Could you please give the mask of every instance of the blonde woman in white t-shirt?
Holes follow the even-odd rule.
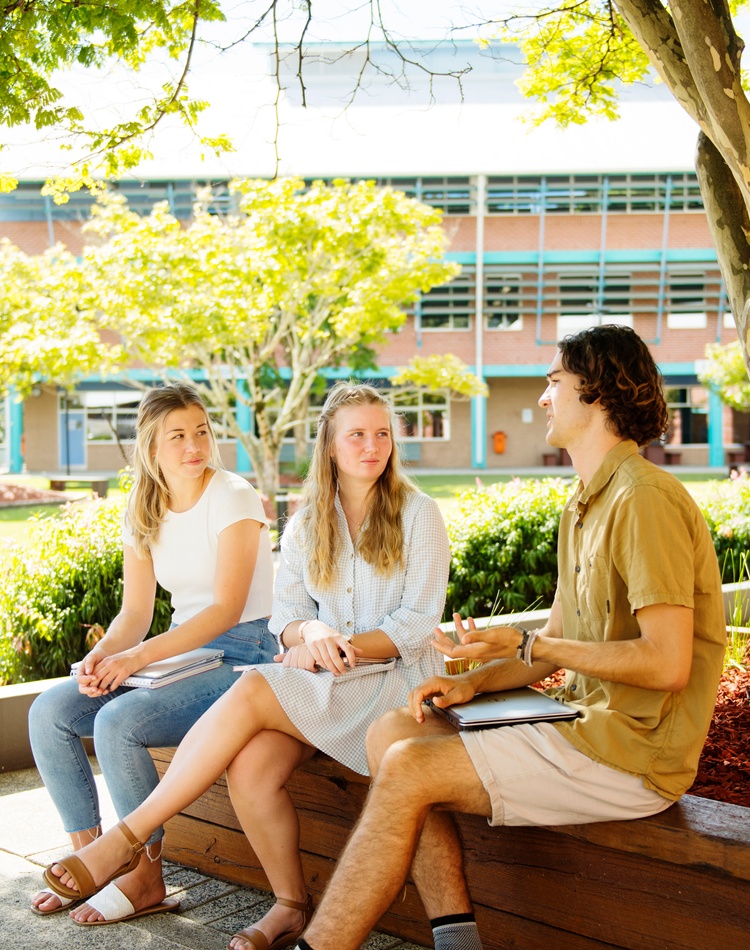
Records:
[[[148,748],[177,745],[195,722],[238,678],[234,665],[271,662],[279,647],[267,627],[272,604],[273,570],[269,531],[260,497],[244,479],[223,469],[209,416],[198,392],[189,384],[177,383],[149,391],[140,404],[136,428],[133,486],[123,527],[124,579],[122,608],[101,640],[83,659],[77,677],[43,692],[33,704],[28,718],[35,761],[76,851],[102,834],[97,790],[82,739],[92,736],[96,755],[119,818],[124,817],[145,800],[159,782]],[[162,827],[152,833],[134,869],[80,904],[45,889],[33,897],[32,911],[45,916],[67,909],[78,924],[105,924],[179,907],[178,901],[166,900],[161,861]],[[217,668],[156,689],[123,687],[126,677],[151,663],[205,646],[224,650],[223,663]],[[152,621],[157,582],[172,595],[172,628],[146,640]]]

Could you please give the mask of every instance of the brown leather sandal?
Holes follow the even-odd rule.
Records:
[[[133,851],[133,855],[127,863],[122,865],[104,881],[95,883],[89,871],[81,860],[74,854],[55,862],[46,868],[43,875],[45,881],[49,888],[59,896],[74,900],[85,900],[98,892],[115,879],[131,871],[138,865],[144,846],[134,835],[124,822],[120,821],[116,826],[128,841]],[[55,866],[60,866],[71,876],[78,889],[74,890],[62,884],[59,877],[53,874],[50,869]]]
[[[312,896],[308,894],[307,900],[302,902],[276,897],[276,903],[302,911],[304,918],[302,926],[297,931],[287,931],[281,934],[270,944],[264,934],[256,928],[251,928],[247,931],[235,934],[231,939],[240,938],[247,946],[247,950],[279,950],[294,945],[310,923],[314,912],[314,908]]]

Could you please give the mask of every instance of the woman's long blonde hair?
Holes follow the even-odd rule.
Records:
[[[147,556],[151,544],[157,541],[160,528],[168,510],[169,490],[155,456],[156,444],[167,416],[173,411],[198,406],[205,414],[210,443],[209,464],[212,468],[223,468],[215,436],[206,407],[199,393],[192,385],[182,382],[176,382],[149,391],[140,403],[136,424],[136,439],[133,452],[134,483],[129,498],[126,520],[133,537],[135,550],[139,557]]]
[[[306,504],[300,517],[314,539],[309,566],[312,581],[324,589],[330,588],[335,581],[341,541],[335,503],[338,485],[338,471],[333,455],[333,443],[335,436],[335,417],[340,409],[354,406],[373,405],[382,407],[388,414],[392,451],[385,468],[372,490],[372,499],[367,520],[357,543],[358,552],[381,573],[389,575],[401,561],[403,554],[402,510],[407,494],[417,489],[403,472],[395,439],[394,413],[390,404],[378,390],[367,384],[340,381],[331,389],[320,416],[308,475],[305,481],[304,500]]]

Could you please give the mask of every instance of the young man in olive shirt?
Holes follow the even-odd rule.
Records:
[[[631,329],[602,325],[563,340],[547,374],[548,386],[539,401],[547,416],[547,443],[567,450],[580,480],[560,520],[558,587],[548,623],[539,633],[498,626],[479,633],[455,616],[460,645],[437,632],[435,646],[447,656],[485,660],[482,667],[460,677],[433,677],[411,694],[408,708],[392,711],[371,727],[367,748],[375,777],[366,807],[300,947],[315,950],[355,950],[399,892],[410,869],[432,923],[436,950],[474,950],[481,947],[462,867],[460,843],[449,810],[483,815],[494,825],[544,825],[631,818],[657,813],[679,798],[691,785],[712,716],[725,647],[724,614],[718,565],[705,520],[679,480],[640,457],[637,449],[664,434],[668,420],[659,373],[645,343]],[[578,707],[581,717],[569,723],[524,725],[458,733],[421,704],[429,697],[441,707],[468,701],[475,693],[530,685],[564,667],[567,681],[557,694]]]

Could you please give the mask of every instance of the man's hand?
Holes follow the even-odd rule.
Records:
[[[468,618],[465,626],[461,617],[457,612],[453,618],[459,642],[455,643],[437,627],[433,646],[449,658],[456,659],[464,658],[485,661],[500,659],[515,658],[521,637],[520,631],[513,627],[492,627],[478,632],[473,618]]]
[[[411,713],[417,722],[424,722],[425,717],[422,705],[427,698],[432,699],[434,705],[445,708],[450,706],[467,702],[477,693],[473,685],[460,676],[434,676],[410,692],[407,702]]]

